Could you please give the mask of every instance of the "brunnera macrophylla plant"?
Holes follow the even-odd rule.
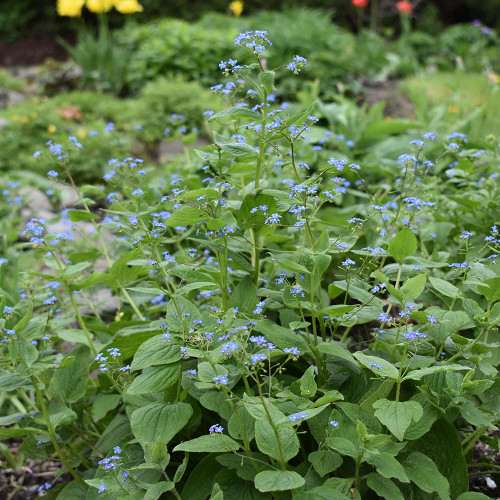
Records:
[[[307,60],[297,55],[281,68],[267,69],[264,54],[272,46],[265,31],[239,34],[234,43],[248,48],[256,63],[220,62],[225,80],[212,88],[230,100],[226,111],[206,113],[215,144],[197,152],[195,161],[167,174],[157,174],[139,158],[111,159],[103,187],[74,185],[71,175],[71,148],[85,148],[75,137],[65,146],[52,144],[36,157],[52,162],[48,177],[73,187],[80,197],[75,208],[64,211],[56,232],[42,216],[32,218],[21,231],[16,257],[1,257],[0,274],[9,275],[11,259],[36,254],[40,266],[19,273],[19,292],[2,290],[0,326],[2,333],[0,386],[5,393],[0,420],[2,438],[22,438],[22,454],[38,459],[57,458],[73,479],[50,492],[56,498],[218,499],[244,497],[274,499],[466,498],[471,447],[497,425],[499,405],[497,376],[500,314],[499,232],[497,224],[499,192],[493,159],[495,143],[481,151],[458,132],[447,137],[443,147],[431,132],[411,142],[409,151],[395,160],[393,178],[379,178],[373,165],[359,165],[342,156],[323,158],[332,132],[319,135],[314,106],[296,114],[276,102],[276,78],[280,71],[298,72]]]

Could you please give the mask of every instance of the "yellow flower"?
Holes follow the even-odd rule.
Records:
[[[29,117],[27,116],[21,116],[19,122],[20,120],[20,122],[25,124],[29,122]]]
[[[123,14],[127,14],[139,12],[142,12],[143,8],[138,2],[137,0],[114,0],[114,5],[117,10]]]
[[[449,105],[448,109],[448,113],[455,114],[456,114],[460,111],[459,110],[458,106],[454,105]]]
[[[500,76],[496,73],[492,71],[488,75],[489,83],[492,85],[494,85],[500,82]]]
[[[47,128],[47,132],[51,134],[56,132],[56,126],[52,125],[49,125]]]
[[[233,14],[235,17],[239,17],[243,11],[244,5],[243,1],[239,0],[233,0],[229,5],[229,9]]]
[[[86,8],[92,12],[97,13],[108,12],[113,6],[113,0],[86,0]]]
[[[84,4],[86,0],[57,0],[57,11],[58,15],[62,16],[77,17],[81,16],[81,11]]]

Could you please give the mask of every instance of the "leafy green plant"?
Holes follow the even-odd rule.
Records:
[[[231,101],[229,107],[206,118],[209,124],[219,124],[213,134],[214,144],[196,152],[197,162],[154,174],[141,158],[111,159],[104,179],[109,187],[76,186],[70,172],[73,154],[87,151],[87,143],[74,138],[35,154],[52,162],[48,177],[73,187],[80,198],[77,206],[61,215],[66,230],[50,231],[46,220],[34,216],[19,235],[18,256],[34,255],[40,264],[19,275],[25,290],[20,299],[2,290],[0,387],[18,399],[3,401],[0,434],[3,438],[23,437],[22,453],[36,459],[55,455],[75,480],[53,489],[53,497],[178,499],[251,497],[288,499],[331,498],[433,498],[466,500],[471,447],[498,424],[498,382],[500,303],[499,231],[496,222],[500,201],[495,159],[499,149],[498,140],[476,144],[459,132],[442,137],[420,132],[397,158],[381,157],[375,162],[352,163],[350,146],[326,127],[336,121],[337,111],[322,104],[322,123],[313,106],[297,112],[273,104],[277,71],[300,72],[307,60],[296,54],[274,70],[264,66],[264,52],[270,43],[264,30],[241,33],[234,43],[251,51],[255,62],[223,61],[218,65],[229,79],[213,88]],[[345,116],[362,124],[365,147],[400,130],[417,130],[417,124],[383,122],[379,106],[365,119],[343,102]],[[317,151],[339,150],[327,159]],[[11,271],[3,257],[0,272]],[[495,467],[475,464],[495,475]]]

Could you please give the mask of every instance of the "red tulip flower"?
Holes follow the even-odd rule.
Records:
[[[402,14],[407,16],[410,15],[413,9],[413,6],[411,2],[407,0],[401,0],[396,3],[396,7],[398,11]]]
[[[351,4],[352,3],[354,7],[359,8],[365,8],[368,4],[368,0],[351,0]]]

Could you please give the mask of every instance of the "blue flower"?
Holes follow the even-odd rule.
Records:
[[[212,378],[215,383],[215,387],[219,387],[222,385],[227,385],[228,383],[228,377],[225,375],[218,375]]]
[[[300,420],[307,418],[307,414],[303,412],[299,413],[296,413],[289,416],[289,420],[293,422],[297,422],[295,421]]]
[[[217,424],[213,424],[209,429],[209,433],[211,434],[215,433],[219,433],[219,434],[223,432],[223,427]]]

